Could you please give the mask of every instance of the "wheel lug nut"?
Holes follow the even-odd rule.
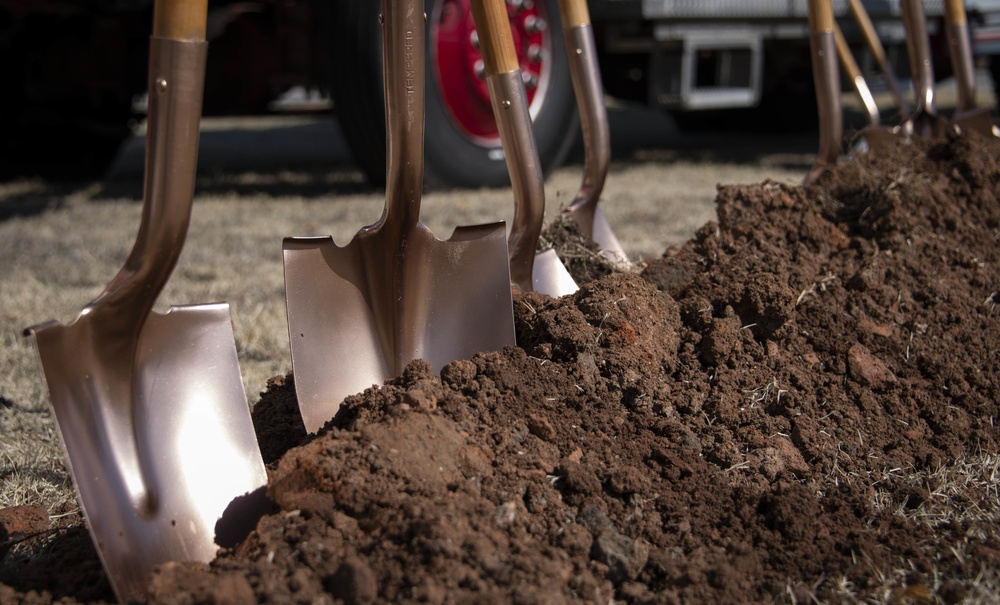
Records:
[[[480,41],[477,30],[472,30],[470,37],[470,43],[474,49],[478,50],[480,47]]]
[[[527,51],[527,55],[529,59],[532,63],[541,63],[543,56],[543,52],[541,46],[537,44],[531,44]]]
[[[474,64],[474,72],[477,78],[481,79],[485,79],[485,68],[484,63],[482,59],[478,59]]]
[[[524,21],[524,28],[529,34],[533,34],[541,32],[545,30],[547,26],[547,24],[545,20],[535,15],[528,15]]]
[[[532,73],[522,71],[522,79],[524,86],[528,89],[533,89],[537,87],[538,83],[538,79],[536,75]]]

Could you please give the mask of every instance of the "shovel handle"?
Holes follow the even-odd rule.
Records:
[[[948,22],[953,25],[958,25],[965,26],[967,23],[967,19],[966,12],[963,0],[946,0],[945,5],[945,17]]]
[[[884,77],[899,110],[904,115],[910,112],[909,106],[889,63],[883,46],[870,17],[860,0],[849,0],[850,9],[855,21],[862,31],[867,46]]]
[[[860,0],[849,0],[849,6],[855,21],[861,29],[869,49],[880,69],[884,69],[888,64],[886,54],[870,17]]]
[[[590,25],[591,21],[588,8],[585,0],[559,0],[559,7],[563,29],[567,30],[577,27]]]
[[[574,198],[563,212],[563,216],[576,224],[581,234],[590,239],[596,238],[594,225],[598,202],[603,189],[610,162],[610,136],[606,109],[604,105],[604,89],[601,79],[591,22],[586,0],[558,0],[567,55],[583,136],[585,155],[584,173],[580,188]],[[608,235],[616,241],[598,241],[599,245],[605,249],[617,242],[612,233]]]
[[[837,51],[839,59],[846,74],[849,78],[854,79],[862,76],[860,68],[855,60],[848,44],[839,26],[835,26],[834,32]]]
[[[425,20],[423,0],[382,0],[382,34],[386,132],[386,206],[380,221],[364,230],[377,231],[383,229],[396,232],[390,238],[402,243],[406,234],[417,228],[419,222],[424,164],[425,74]]]
[[[474,0],[471,4],[473,16],[476,26],[483,57],[485,71],[487,76],[514,71],[520,67],[513,41],[513,37],[505,2],[490,0]]]
[[[945,0],[945,28],[951,62],[957,85],[958,99],[957,112],[967,112],[976,109],[975,70],[965,8],[963,0]]]
[[[835,23],[834,33],[837,52],[842,68],[854,87],[857,94],[864,106],[871,126],[877,126],[880,122],[880,113],[873,96],[861,71],[839,26]]]
[[[806,183],[811,183],[837,162],[839,156],[843,131],[840,101],[840,84],[837,60],[832,5],[831,0],[810,0],[808,5],[811,55],[814,84],[816,90],[819,119],[819,149],[816,160],[806,177]]]
[[[904,23],[907,35],[907,44],[911,66],[911,72],[914,78],[917,91],[917,113],[933,114],[935,110],[934,105],[934,75],[926,26],[926,20],[922,0],[902,0],[901,5]]]
[[[544,180],[519,64],[516,54],[505,0],[472,0],[471,5],[483,56],[487,84],[513,191],[515,209],[508,241],[508,249],[511,281],[523,291],[533,291],[533,269],[535,252],[544,221]]]
[[[154,5],[153,36],[163,38],[190,41],[202,41],[206,39],[207,16],[207,0],[156,0]]]
[[[808,6],[809,26],[811,33],[816,34],[826,32],[833,32],[835,22],[832,7],[830,0],[809,0]]]

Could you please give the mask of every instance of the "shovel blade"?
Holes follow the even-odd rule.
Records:
[[[287,318],[296,391],[304,424],[308,432],[315,432],[336,415],[345,397],[397,376],[410,361],[424,358],[436,372],[449,362],[514,344],[513,311],[504,223],[458,229],[448,241],[440,241],[421,225],[408,238],[402,249],[380,231],[365,237],[358,236],[345,247],[338,247],[331,238],[285,238],[284,261]]]
[[[120,601],[142,600],[153,567],[168,561],[209,561],[217,554],[216,525],[234,499],[264,487],[266,474],[255,436],[240,375],[228,304],[173,307],[167,314],[150,313],[140,335],[132,384],[120,384],[121,371],[96,355],[95,339],[113,339],[115,334],[102,334],[86,312],[68,327],[52,323],[28,329],[35,339],[55,418],[82,511],[104,567]],[[131,402],[112,397],[111,393],[131,393]]]
[[[952,123],[960,129],[964,131],[976,131],[986,136],[992,137],[996,137],[1000,136],[1000,129],[993,123],[991,115],[986,109],[980,108],[979,108],[956,113],[952,119]]]
[[[884,152],[892,146],[901,138],[908,138],[904,128],[899,126],[892,127],[884,126],[870,126],[859,131],[855,138],[856,144],[856,149],[863,152]]]
[[[593,240],[597,243],[601,250],[601,254],[610,261],[616,265],[623,268],[628,268],[631,264],[625,251],[622,245],[614,233],[609,223],[600,207],[595,209],[593,224]]]
[[[563,264],[554,249],[548,249],[537,253],[534,258],[532,275],[534,291],[556,298],[575,293],[579,288],[572,276]]]

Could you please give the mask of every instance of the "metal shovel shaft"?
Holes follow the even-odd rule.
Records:
[[[962,0],[947,0],[945,14],[946,36],[948,41],[950,58],[957,85],[958,104],[956,110],[960,112],[968,111],[976,108],[975,71],[972,59],[972,53],[966,14]]]
[[[515,210],[508,241],[511,282],[523,291],[532,291],[536,248],[543,224],[545,199],[544,179],[525,92],[506,9],[504,3],[485,0],[472,0],[471,7],[482,51],[487,85],[512,185],[515,202]]]
[[[992,137],[1000,137],[1000,132],[994,124],[988,110],[976,106],[976,94],[975,69],[965,7],[962,0],[946,0],[945,21],[946,36],[949,48],[949,52],[957,87],[958,104],[952,117],[952,124],[964,129],[972,129]]]
[[[609,127],[592,26],[586,0],[559,0],[564,38],[577,106],[581,121],[585,153],[584,171],[580,187],[574,199],[563,212],[565,217],[575,222],[583,235],[597,243],[603,255],[616,264],[628,266],[627,254],[598,205],[604,186],[611,159]]]
[[[424,16],[421,2],[383,2],[383,71],[385,75],[387,168],[386,173],[386,203],[382,218],[371,229],[400,229],[401,245],[405,247],[405,239],[418,225],[421,201],[423,169],[425,97],[423,93],[424,81],[424,62],[416,56],[424,51]]]
[[[840,154],[843,131],[840,97],[839,73],[835,45],[833,11],[829,0],[809,0],[809,20],[812,64],[814,84],[816,89],[819,119],[819,149],[816,160],[806,177],[806,183],[814,182],[823,173],[835,164]]]
[[[850,9],[855,21],[861,29],[867,45],[881,72],[901,114],[905,116],[910,112],[909,104],[906,100],[898,81],[890,65],[883,46],[869,15],[860,0],[849,0]]]
[[[880,122],[880,114],[879,109],[863,75],[853,56],[840,28],[835,22],[834,28],[836,48],[843,70],[852,84],[868,115],[869,126],[877,126]]]
[[[935,82],[925,15],[921,0],[901,0],[901,6],[904,24],[907,34],[906,38],[908,51],[916,92],[916,104],[911,120],[913,125],[914,133],[923,136],[940,136],[948,127],[947,123],[936,113],[934,97],[935,93],[934,86]]]
[[[584,171],[580,188],[564,213],[576,222],[582,234],[592,240],[594,236],[593,222],[599,199],[603,190],[610,162],[610,136],[607,115],[604,105],[604,93],[599,70],[593,32],[585,2],[578,3],[568,0],[560,0],[564,40],[583,133],[585,157]]]

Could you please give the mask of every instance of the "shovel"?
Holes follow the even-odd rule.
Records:
[[[330,237],[287,237],[283,244],[287,315],[292,361],[299,404],[306,429],[314,433],[335,415],[345,397],[400,374],[407,363],[421,357],[437,371],[451,361],[514,344],[513,310],[504,222],[457,228],[448,242],[437,239],[419,220],[423,166],[424,100],[424,14],[421,0],[383,1],[383,66],[385,82],[387,162],[385,211],[375,224],[361,229],[346,247],[338,247]]]
[[[958,103],[956,110],[952,117],[951,124],[961,129],[975,130],[991,137],[1000,136],[1000,132],[994,124],[988,111],[976,105],[975,75],[966,12],[962,0],[945,0],[945,25],[950,57],[957,85]]]
[[[535,291],[555,297],[573,293],[579,288],[553,249],[536,252],[544,218],[544,179],[533,131],[524,87],[504,0],[473,0],[471,6],[482,53],[487,85],[512,185],[515,202],[515,212],[508,242],[511,282],[522,291]]]
[[[881,120],[880,111],[855,59],[839,26],[834,21],[834,30],[836,50],[841,66],[854,88],[864,107],[870,127],[879,127]]]
[[[898,126],[890,127],[881,125],[881,118],[879,109],[863,75],[851,52],[839,26],[834,22],[835,42],[840,63],[846,75],[851,82],[867,113],[869,125],[861,130],[854,138],[851,147],[859,151],[868,151],[879,148],[883,148],[903,133],[904,129]]]
[[[816,90],[819,119],[819,149],[816,160],[805,178],[805,183],[809,184],[814,182],[835,165],[840,154],[843,131],[840,96],[839,72],[836,53],[834,28],[835,24],[830,0],[809,0],[808,10],[811,56],[814,84]]]
[[[876,148],[884,148],[899,137],[907,138],[912,135],[912,121],[906,119],[902,124],[895,126],[884,126],[879,124],[877,109],[869,92],[861,92],[861,84],[867,89],[866,83],[852,56],[839,28],[837,28],[836,35],[837,48],[848,77],[852,79],[861,96],[869,114],[869,126],[858,133],[853,147],[866,151]],[[902,116],[909,116],[910,109],[888,60],[883,46],[876,32],[870,17],[860,0],[849,0],[850,8],[855,21],[861,29],[867,45],[882,73],[888,87]]]
[[[591,22],[586,0],[560,0],[559,5],[566,49],[574,91],[581,120],[585,153],[584,172],[580,188],[573,200],[563,212],[563,216],[577,225],[583,235],[597,242],[603,255],[617,265],[629,266],[628,257],[597,204],[603,189],[610,161],[610,138],[602,84]]]
[[[192,204],[207,45],[205,41],[206,0],[156,2],[149,63],[149,103],[143,213],[137,239],[123,269],[69,326],[53,321],[26,329],[35,339],[55,421],[87,525],[114,590],[121,601],[141,600],[152,568],[167,561],[209,561],[215,556],[217,523],[235,498],[265,486],[266,478],[242,384],[228,305],[218,304],[173,307],[164,315],[151,310],[178,259],[188,228]]]
[[[942,136],[951,126],[945,119],[936,113],[934,102],[934,76],[922,0],[902,0],[901,5],[902,13],[907,36],[907,45],[916,92],[916,101],[914,110],[908,121],[913,124],[913,133],[921,136],[930,137]]]
[[[906,117],[910,112],[909,105],[906,100],[898,81],[889,63],[883,46],[876,32],[870,17],[860,0],[849,0],[850,9],[855,21],[860,28],[867,45],[881,72],[898,108],[901,115]]]

